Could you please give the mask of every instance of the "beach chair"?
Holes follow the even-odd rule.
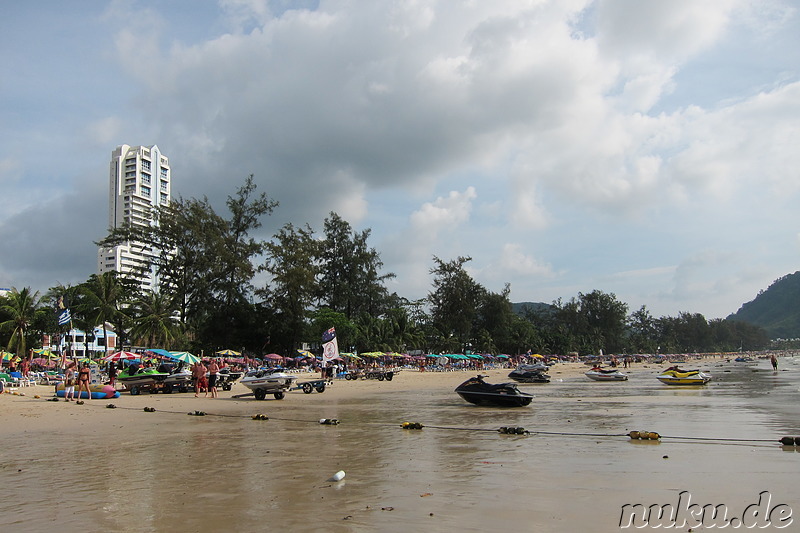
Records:
[[[18,386],[27,387],[32,385],[31,381],[20,372],[19,371],[9,372],[10,377],[15,381]]]
[[[4,381],[4,390],[17,390],[18,386],[10,375],[6,373],[0,373],[0,381]]]

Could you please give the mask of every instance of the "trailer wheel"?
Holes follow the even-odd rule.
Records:
[[[383,381],[384,379],[384,374],[379,374],[378,373],[377,378],[379,381]]]
[[[326,385],[322,384],[316,387],[316,391],[319,393],[323,393],[325,390],[325,386]]]
[[[130,394],[133,395],[138,395],[140,394],[140,390],[138,386],[132,386],[130,389]]]
[[[348,373],[349,374],[345,374],[345,376],[344,376],[346,380],[353,380],[354,378],[354,376],[353,375]]]
[[[225,391],[230,391],[232,388],[232,384],[228,383],[222,385],[222,389]]]
[[[171,385],[168,385],[163,388],[164,395],[165,394],[171,394],[173,391],[173,389]]]
[[[281,400],[283,399],[285,394],[284,393],[283,391],[273,393],[276,400]]]
[[[313,392],[313,388],[311,384],[312,383],[305,383],[302,385],[302,389],[305,394],[310,394]]]
[[[391,381],[393,378],[393,373],[389,372],[390,373],[387,373],[385,377],[387,381]]]
[[[257,401],[258,400],[264,400],[266,396],[266,391],[263,389],[259,388],[254,390],[254,395]]]
[[[179,392],[184,393],[188,392],[188,388],[184,386],[183,386],[179,388]]]

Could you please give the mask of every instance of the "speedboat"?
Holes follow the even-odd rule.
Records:
[[[712,378],[711,374],[697,370],[686,370],[676,366],[672,366],[656,377],[663,383],[671,385],[703,385],[709,382]]]
[[[257,400],[264,400],[267,394],[273,394],[276,399],[283,399],[286,390],[292,387],[297,378],[296,376],[283,372],[283,368],[275,367],[276,368],[260,369],[247,372],[245,376],[241,378],[240,382],[252,391]]]
[[[508,374],[508,377],[520,383],[550,383],[550,376],[544,372],[549,368],[547,365],[541,364],[530,365],[522,364]]]
[[[584,374],[591,379],[597,381],[623,381],[628,380],[628,374],[621,372],[617,369],[606,369],[596,366]]]
[[[454,391],[468,402],[477,405],[484,405],[510,407],[519,407],[529,405],[533,399],[533,395],[519,391],[516,384],[510,383],[491,384],[484,381],[483,376],[479,375],[460,384]]]

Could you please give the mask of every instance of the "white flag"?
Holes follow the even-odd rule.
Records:
[[[332,340],[324,344],[323,345],[323,352],[322,356],[323,366],[327,367],[329,362],[339,357],[338,347],[338,343],[337,338],[334,337]]]

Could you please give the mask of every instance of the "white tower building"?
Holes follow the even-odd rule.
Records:
[[[170,202],[171,182],[169,159],[162,154],[157,146],[138,146],[120,145],[113,151],[110,165],[109,208],[109,228],[119,228],[126,222],[135,225],[148,225],[152,223],[150,210]],[[146,269],[147,258],[154,253],[149,243],[130,242],[108,249],[101,248],[98,253],[98,270],[100,274],[114,270],[126,277],[138,280],[143,290],[154,290],[158,287],[155,272],[151,269]]]

